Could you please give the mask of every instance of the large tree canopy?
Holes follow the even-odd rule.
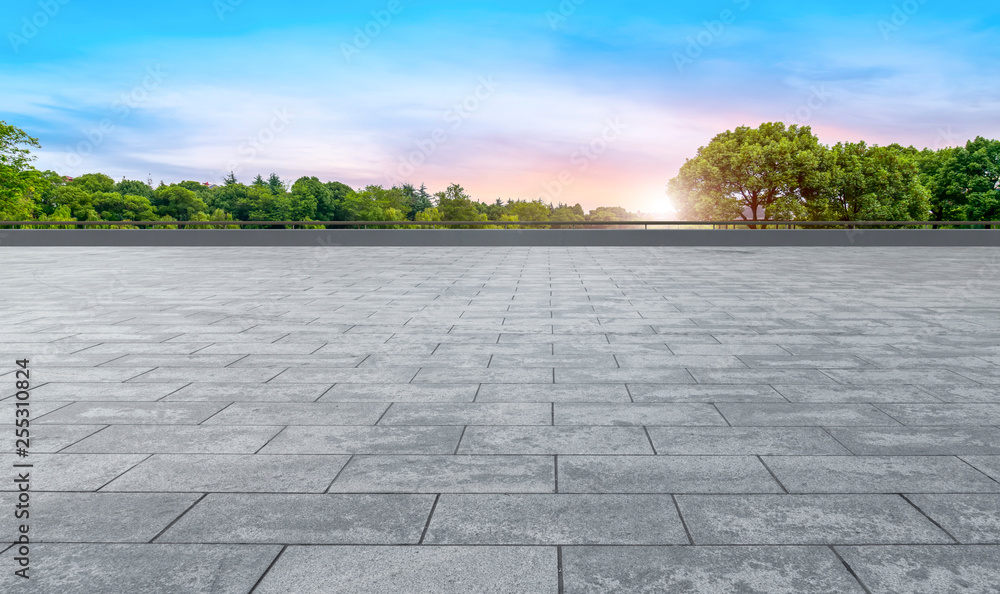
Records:
[[[683,165],[678,176],[670,181],[668,190],[681,217],[696,220],[737,220],[760,221],[795,218],[805,212],[804,203],[807,197],[802,190],[814,187],[824,148],[809,127],[786,126],[782,123],[766,123],[757,128],[742,127],[720,134]]]

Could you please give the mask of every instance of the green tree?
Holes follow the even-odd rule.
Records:
[[[840,143],[831,148],[824,160],[821,174],[814,177],[822,181],[812,187],[814,198],[806,203],[814,220],[858,221],[897,220],[911,220],[924,221],[929,218],[931,205],[928,192],[920,182],[920,170],[913,151],[897,145],[882,147],[858,143]]]
[[[93,210],[98,213],[101,220],[110,221],[150,221],[157,220],[158,216],[152,204],[148,198],[136,195],[122,195],[116,192],[98,193],[90,195]]]
[[[349,186],[340,182],[328,182],[324,184],[329,191],[329,201],[325,203],[320,201],[317,206],[317,220],[346,221],[348,216],[346,205],[348,198],[355,194],[354,190]]]
[[[0,120],[0,220],[30,220],[34,217],[35,205],[35,195],[41,187],[50,183],[30,165],[35,158],[30,152],[30,148],[40,148],[41,146],[36,138],[31,137],[20,129]]]
[[[525,201],[517,201],[507,205],[507,209],[508,213],[517,217],[519,221],[534,222],[548,221],[551,217],[552,211],[548,204],[539,199],[531,202]],[[548,228],[546,227],[534,227],[537,228]]]
[[[123,196],[129,195],[145,197],[146,198],[152,198],[153,194],[153,189],[148,186],[145,182],[134,180],[124,180],[116,184],[113,191]]]
[[[301,177],[292,185],[291,194],[296,220],[334,220],[322,217],[333,215],[335,208],[332,203],[333,197],[330,189],[315,177]]]
[[[113,192],[115,189],[115,183],[113,179],[105,174],[97,173],[91,173],[82,175],[73,179],[68,185],[78,187],[88,193],[103,192]]]
[[[761,221],[796,218],[805,212],[804,203],[809,197],[802,190],[818,185],[814,179],[822,162],[825,149],[809,127],[788,126],[782,123],[766,123],[757,128],[742,127],[717,135],[707,146],[699,148],[697,156],[683,165],[678,176],[670,181],[668,191],[682,216],[694,220],[736,220]]]
[[[965,218],[972,220],[994,220],[1000,217],[1000,140],[989,140],[982,137],[978,137],[963,148],[956,150],[941,169],[939,181],[941,196],[947,203],[961,207],[965,213]]]
[[[277,196],[286,193],[287,189],[285,184],[276,173],[271,173],[267,182],[267,184],[273,194]]]
[[[471,198],[459,184],[451,184],[445,191],[436,193],[437,203],[436,209],[441,213],[443,221],[488,221],[487,215],[478,211]]]
[[[151,202],[160,216],[165,216],[180,221],[189,221],[196,213],[208,211],[208,206],[194,191],[175,185],[158,188],[155,192]]]
[[[965,196],[963,195],[957,197],[951,196],[947,193],[942,173],[946,164],[952,159],[957,152],[964,150],[964,148],[945,148],[938,150],[925,149],[919,152],[914,152],[914,157],[920,170],[921,183],[929,193],[931,208],[931,220],[935,221],[950,220],[957,220],[965,218]],[[960,202],[954,202],[952,198],[958,198]]]
[[[231,171],[223,180],[225,186],[235,185],[240,183],[235,176],[235,173]]]

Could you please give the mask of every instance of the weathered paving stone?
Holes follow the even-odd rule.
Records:
[[[559,493],[782,493],[782,489],[756,457],[744,456],[684,456],[680,457],[650,456],[563,456],[558,459]]]
[[[638,402],[778,402],[783,403],[788,401],[780,393],[770,386],[764,385],[749,385],[745,386],[731,385],[675,385],[645,384],[628,384],[628,389],[633,401]]]
[[[156,542],[269,543],[296,544],[415,544],[419,541],[434,499],[434,495],[396,494],[375,495],[371,494],[356,495],[334,494],[321,495],[267,494],[210,494],[168,529]]]
[[[1000,481],[1000,455],[993,455],[989,456],[962,456],[963,460],[995,480]]]
[[[197,424],[204,421],[224,408],[225,404],[209,403],[161,402],[113,403],[87,402],[71,404],[36,420],[39,424],[52,423],[58,424],[73,423],[126,425],[147,424]]]
[[[350,427],[292,426],[284,430],[259,452],[265,454],[454,454],[464,428],[460,426],[414,427]]]
[[[613,404],[569,403],[559,403],[554,406],[554,425],[592,426],[725,426],[726,422],[715,407],[709,404],[665,403],[617,403]]]
[[[204,425],[318,425],[325,426],[348,425],[374,425],[385,412],[388,406],[380,403],[234,403],[205,421]]]
[[[652,448],[645,433],[641,427],[483,427],[473,426],[466,429],[458,450],[460,454],[653,454]]]
[[[563,494],[541,495],[486,495],[446,494],[441,496],[429,525],[424,543],[450,545],[461,544],[686,544],[688,540],[671,497],[659,495],[585,495]]]
[[[330,487],[329,492],[358,493],[362,492],[425,493],[553,493],[555,488],[555,464],[552,456],[355,456]]]
[[[126,384],[118,382],[50,382],[32,389],[31,396],[33,402],[42,401],[75,401],[134,402],[159,400],[183,388],[188,383],[184,382],[157,384]]]
[[[30,533],[33,542],[128,542],[141,543],[148,542],[199,499],[200,494],[149,493],[145,494],[89,493],[58,493],[42,492],[35,493],[30,502]],[[12,517],[6,524],[10,535],[16,534],[16,527],[23,522]],[[15,498],[13,493],[5,493],[0,498],[9,504],[9,509],[14,509]]]
[[[830,549],[825,547],[665,547],[573,546],[563,548],[563,572],[566,594],[603,594],[607,592],[626,592],[634,594],[658,594],[667,592],[681,594],[721,593],[730,594],[860,594],[865,592]]]
[[[963,544],[1000,544],[1000,494],[911,494],[906,497]]]
[[[48,424],[37,424],[30,428],[30,451],[34,453],[55,453],[106,427],[106,425]],[[15,435],[15,425],[0,425],[0,434]],[[9,449],[7,453],[14,453],[14,449]]]
[[[380,420],[379,425],[395,426],[446,425],[552,425],[552,406],[541,403],[476,403],[454,403],[444,404],[422,403],[394,403]]]
[[[898,495],[678,495],[677,500],[682,515],[696,545],[810,545],[833,544],[921,544],[952,543],[952,539]]]
[[[164,401],[196,401],[247,402],[315,402],[331,388],[331,384],[286,384],[282,385],[266,384],[235,384],[200,382],[193,382],[174,391],[164,397]]]
[[[423,384],[419,385],[409,384],[394,385],[390,384],[356,384],[340,383],[335,385],[319,398],[318,402],[472,402],[476,397],[479,387],[479,383],[465,384],[447,384],[441,385]]]
[[[149,425],[113,425],[74,444],[63,451],[73,453],[195,453],[252,454],[261,448],[283,428],[279,427],[235,427],[213,426]]]
[[[350,457],[345,455],[263,455],[185,454],[181,455],[155,454],[105,486],[102,492],[266,492],[323,493]]]
[[[1000,428],[993,427],[957,426],[947,427],[893,427],[859,428],[833,427],[829,429],[829,433],[852,452],[859,455],[895,455],[899,456],[924,455],[1000,455]]]
[[[820,427],[649,427],[648,432],[658,455],[801,455],[846,455],[852,453]]]
[[[899,426],[898,422],[871,404],[754,404],[721,403],[717,405],[720,411],[733,426],[825,426]]]
[[[176,545],[154,544],[39,544],[31,548],[31,562],[34,567],[28,580],[15,576],[11,570],[0,573],[0,589],[6,592],[58,592],[64,594],[94,594],[100,592],[141,592],[145,594],[173,594],[179,592],[226,594],[244,594],[252,588],[281,550],[280,546],[249,545],[245,546],[193,544]],[[14,566],[12,549],[0,555],[5,565]]]
[[[482,385],[475,397],[476,402],[630,402],[629,391],[624,384],[493,384],[487,383]]]
[[[955,457],[939,456],[828,456],[824,457],[806,456],[779,456],[762,458],[785,488],[794,493],[894,493],[909,492],[932,493],[985,493],[1000,492],[1000,484]]]
[[[966,425],[970,426],[983,425],[1000,425],[1000,402],[991,404],[938,404],[880,405],[881,409],[904,425],[913,426],[944,425]]]
[[[31,470],[31,490],[36,491],[95,491],[145,459],[147,455],[127,454],[32,454],[30,462],[34,466]],[[0,464],[7,468],[12,468],[14,463],[24,463],[24,459],[11,454],[0,454]],[[0,491],[17,491],[18,487],[12,480],[0,483]]]
[[[773,387],[791,402],[803,403],[939,403],[940,399],[934,396],[933,393],[912,385],[894,385],[890,384],[877,386],[781,385]]]
[[[289,591],[304,594],[327,594],[334,583],[341,592],[364,592],[372,594],[395,594],[403,592],[431,592],[443,594],[466,594],[472,592],[487,594],[558,594],[557,555],[555,547],[460,547],[438,546],[404,547],[354,546],[291,546],[284,553],[254,592],[262,594],[284,594]]]
[[[905,592],[977,593],[994,594],[1000,591],[1000,566],[996,561],[1000,554],[1000,546],[844,546],[835,548],[873,594],[895,594]]]

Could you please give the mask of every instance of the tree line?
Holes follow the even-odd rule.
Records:
[[[721,220],[768,221],[779,220],[848,221],[995,221],[1000,219],[1000,141],[979,137],[960,147],[930,150],[892,144],[885,146],[869,145],[864,142],[822,145],[809,127],[768,122],[757,128],[742,127],[718,135],[683,165],[678,176],[669,181],[668,191],[681,218],[692,220]]]
[[[502,228],[502,224],[523,221],[563,224],[588,221],[607,222],[635,220],[640,217],[620,207],[601,207],[586,213],[580,205],[552,204],[539,200],[497,200],[493,203],[475,202],[462,186],[454,184],[432,195],[424,185],[405,184],[389,188],[372,185],[357,190],[341,182],[324,182],[315,177],[301,177],[290,184],[273,173],[266,179],[259,175],[249,184],[241,183],[232,173],[219,185],[209,186],[192,180],[167,185],[162,182],[155,188],[146,182],[126,179],[119,181],[100,173],[85,174],[71,179],[52,171],[40,171],[31,166],[30,148],[39,148],[38,141],[17,128],[0,121],[0,221],[88,221],[114,223],[137,221],[183,222],[219,222],[218,228],[224,228],[227,221],[389,221],[430,223],[442,221],[497,222],[485,228]]]

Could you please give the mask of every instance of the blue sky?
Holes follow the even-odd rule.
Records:
[[[721,130],[775,120],[811,125],[825,143],[862,140],[936,147],[958,144],[978,135],[1000,137],[1000,79],[996,75],[1000,44],[1000,7],[994,2],[865,2],[811,3],[726,0],[680,4],[626,0],[467,2],[393,0],[283,3],[261,0],[183,0],[161,3],[13,0],[0,18],[0,117],[42,140],[38,166],[72,175],[99,170],[118,178],[217,181],[231,168],[244,180],[274,171],[289,179],[308,174],[357,186],[407,181],[439,189],[452,182],[462,183],[477,199],[521,198],[582,203],[586,208],[613,204],[655,213],[668,211],[665,185],[687,158]]]

